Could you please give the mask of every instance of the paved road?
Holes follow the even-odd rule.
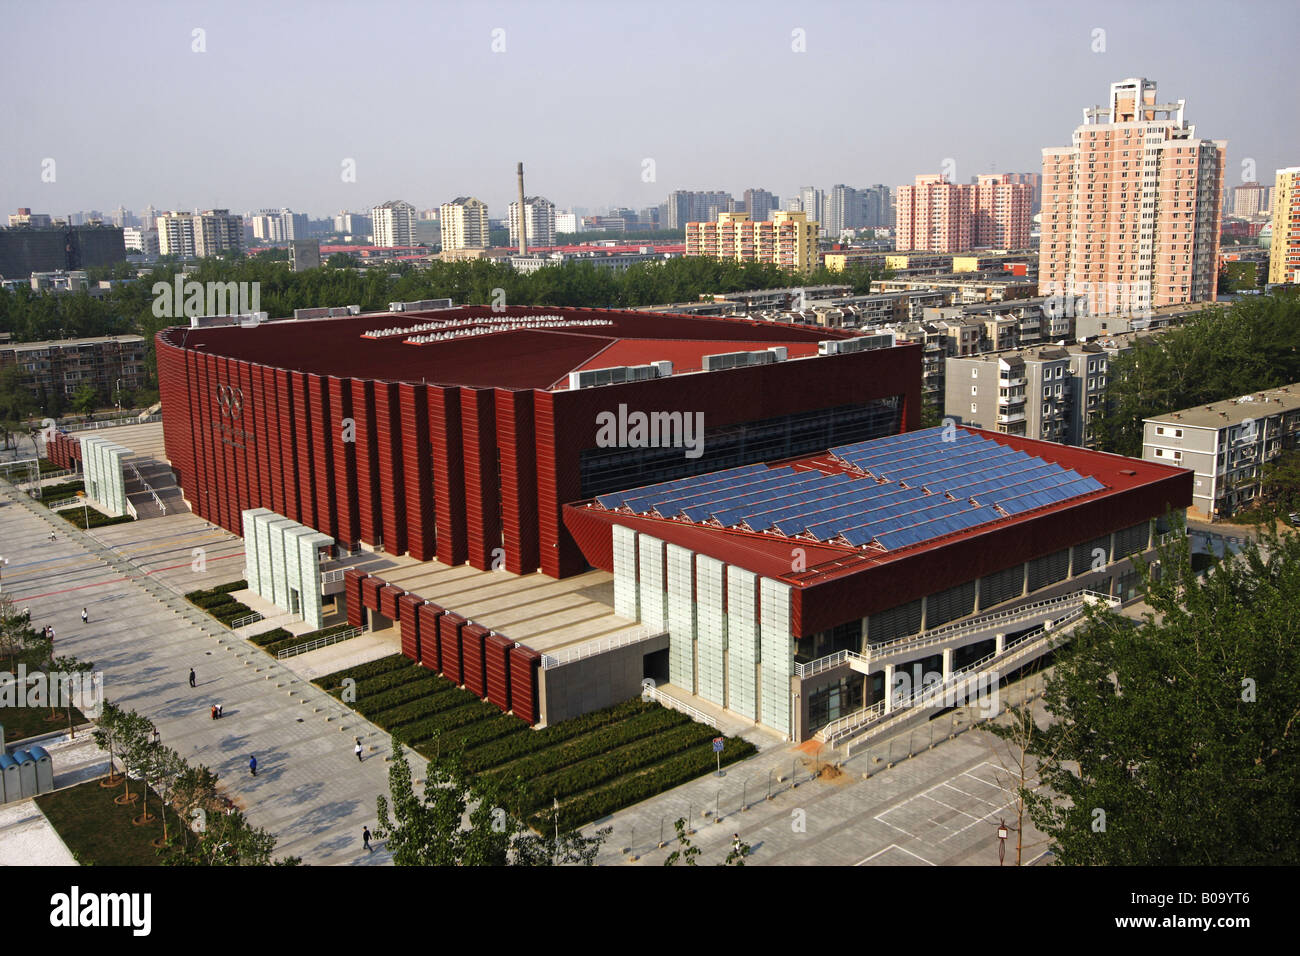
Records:
[[[191,761],[205,764],[220,774],[222,786],[254,823],[278,835],[277,855],[296,854],[309,864],[377,864],[389,861],[386,852],[365,853],[360,840],[363,825],[375,826],[375,796],[387,792],[388,741],[381,731],[252,646],[236,638],[181,600],[178,592],[238,578],[243,562],[226,559],[239,541],[187,513],[118,526],[90,535],[76,529],[5,485],[0,485],[0,552],[8,561],[1,584],[19,607],[29,606],[34,624],[56,627],[56,650],[94,661],[103,678],[106,699],[150,717],[163,740]],[[208,558],[204,572],[190,570],[191,544],[202,537]],[[105,547],[97,536],[114,537],[131,562]],[[210,704],[221,701],[226,715],[219,723],[209,719]],[[351,749],[358,734],[368,749],[360,765]],[[251,778],[246,767],[251,753],[258,757],[258,776]],[[197,689],[187,686],[190,666],[198,673]],[[82,606],[89,608],[90,624],[80,622]]]
[[[928,750],[929,725],[899,735],[892,748],[888,740],[845,762],[841,773],[811,777],[820,764],[815,751],[785,745],[727,769],[726,777],[706,776],[619,812],[598,824],[615,828],[597,860],[602,864],[660,865],[675,846],[673,820],[690,815],[696,830],[691,842],[702,849],[701,862],[710,865],[725,859],[735,832],[752,847],[748,865],[998,865],[997,824],[1004,817],[1009,827],[1017,826],[1013,794],[1018,782],[1007,743],[982,730],[968,729],[947,741],[948,716],[934,722],[936,744]],[[1026,820],[1024,863],[1043,861],[1048,844]],[[1004,689],[1003,700],[1019,700],[1023,687]],[[1015,863],[1015,834],[1007,843],[1007,863]],[[1039,701],[1035,707],[1041,727],[1047,723]],[[766,799],[770,770],[773,799]],[[657,848],[661,831],[669,846]],[[902,757],[912,749],[921,751],[909,760]],[[891,751],[898,763],[886,769]],[[714,823],[715,806],[722,814]]]

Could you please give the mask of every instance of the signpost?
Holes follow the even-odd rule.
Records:
[[[717,776],[721,778],[724,774],[721,769],[720,762],[721,754],[724,747],[724,737],[713,738],[713,750],[717,758]]]

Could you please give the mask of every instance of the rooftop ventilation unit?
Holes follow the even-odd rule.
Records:
[[[389,302],[389,312],[414,312],[453,308],[453,300],[449,298],[441,298],[439,299],[419,300],[407,302]]]
[[[569,375],[569,389],[575,389],[631,382],[644,381],[671,376],[673,367],[671,361],[658,361],[647,365],[610,367],[606,368],[571,371]]]
[[[823,340],[819,342],[819,355],[845,354],[867,350],[893,347],[896,343],[896,334],[891,332],[872,335],[862,336],[846,339]]]
[[[758,351],[743,351],[703,356],[703,367],[705,371],[714,371],[742,367],[775,364],[786,360],[787,351],[785,347],[775,347]]]

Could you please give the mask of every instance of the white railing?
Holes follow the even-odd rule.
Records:
[[[1049,621],[1018,637],[1013,644],[1004,647],[1001,653],[995,652],[952,672],[941,683],[924,687],[903,698],[896,698],[889,710],[890,718],[873,729],[878,732],[911,715],[908,711],[916,704],[947,698],[966,679],[973,674],[977,676],[995,662],[1004,669],[1026,658],[1044,652],[1047,646],[1064,638],[1064,629],[1082,619],[1086,611],[1085,605],[1066,611],[1062,617]],[[885,716],[883,700],[829,723],[813,735],[817,739],[833,746],[841,739],[864,728]],[[1118,598],[1102,596],[1111,607],[1121,604]]]
[[[656,632],[642,626],[616,636],[586,643],[553,654],[542,654],[541,668],[551,668],[596,655],[618,648],[642,642],[665,633],[661,630]]]
[[[163,420],[160,412],[144,417],[128,417],[89,422],[65,424],[56,426],[59,431],[66,432],[71,432],[87,430],[95,430],[112,427],[150,423]]]
[[[55,510],[73,505],[80,505],[83,499],[79,497],[71,497],[52,502],[46,506],[51,510]]]
[[[684,713],[697,721],[710,725],[714,725],[714,719],[695,708],[659,690],[651,678],[642,681],[642,700],[649,702],[656,702],[665,707]]]
[[[308,642],[280,650],[277,654],[277,659],[284,659],[313,651],[320,648],[354,638],[365,632],[363,628],[353,627],[335,634],[315,639]]]
[[[230,625],[230,630],[235,630],[264,620],[264,615],[255,612],[254,614],[233,620]]]
[[[923,648],[954,639],[964,633],[977,633],[997,624],[1005,624],[1020,619],[1033,617],[1056,608],[1079,603],[1090,597],[1109,603],[1115,603],[1117,599],[1086,589],[1082,589],[1068,594],[997,612],[875,645],[869,645],[864,654],[848,651],[840,651],[805,664],[795,664],[794,673],[801,678],[810,677],[846,663],[857,662],[868,664],[873,660],[899,652]]]
[[[138,520],[138,514],[136,509],[129,499],[125,503],[126,511],[133,520]]]

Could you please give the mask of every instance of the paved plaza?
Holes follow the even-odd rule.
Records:
[[[365,853],[360,841],[362,826],[375,826],[375,797],[387,792],[389,739],[379,730],[275,660],[231,634],[182,599],[180,594],[242,576],[242,541],[186,512],[83,533],[5,485],[0,503],[0,557],[8,558],[0,584],[18,608],[29,608],[34,626],[53,625],[56,651],[94,662],[103,676],[106,699],[151,718],[164,741],[192,762],[205,764],[220,774],[222,788],[251,819],[278,836],[277,855],[298,855],[308,864],[378,864],[389,860],[386,852]],[[365,760],[359,765],[351,749],[357,735],[365,747]],[[226,714],[220,722],[211,721],[208,708],[220,701]],[[251,777],[247,768],[249,755],[258,757],[259,775]],[[188,687],[189,668],[196,669],[198,688]],[[89,611],[89,624],[80,621],[82,607]]]

